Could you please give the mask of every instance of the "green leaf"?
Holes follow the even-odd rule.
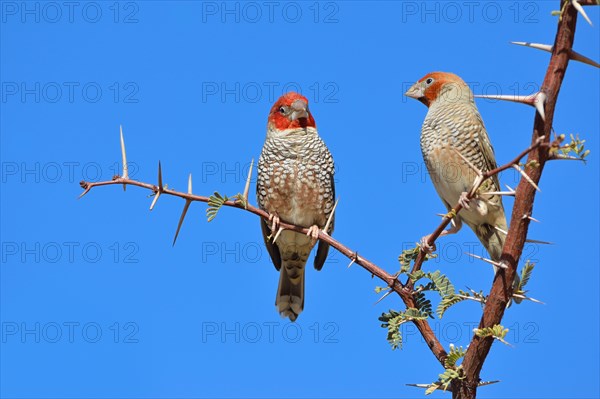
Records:
[[[570,134],[571,142],[556,148],[551,149],[551,152],[558,153],[556,152],[560,151],[563,157],[571,157],[568,159],[578,159],[585,162],[585,158],[590,154],[590,150],[585,150],[585,140],[581,140],[578,135]],[[563,141],[566,135],[562,134],[557,139]]]
[[[454,379],[461,378],[462,370],[461,366],[456,369],[451,369],[453,368],[446,369],[444,373],[439,375],[440,379],[440,381],[444,390],[446,390],[452,382]]]
[[[405,321],[418,320],[425,320],[429,318],[429,315],[425,313],[420,311],[419,309],[413,308],[408,308],[403,314],[405,318]]]
[[[415,302],[417,308],[422,314],[426,314],[428,317],[433,318],[433,314],[431,301],[426,298],[424,293],[422,292],[417,292],[412,296],[414,296]]]
[[[406,273],[410,270],[410,266],[417,258],[420,252],[420,246],[418,245],[413,248],[407,249],[402,252],[398,259],[401,266],[400,273],[402,274]],[[437,257],[437,255],[431,254],[426,254],[424,260],[424,261],[428,261],[430,259]]]
[[[427,276],[435,285],[435,289],[439,292],[442,297],[450,296],[455,294],[455,289],[449,279],[438,270],[432,273],[428,273]]]
[[[420,249],[417,245],[416,247],[405,250],[401,254],[398,259],[400,263],[401,267],[400,273],[407,273],[410,268],[410,264],[415,261],[418,256]]]
[[[535,264],[534,263],[530,263],[530,261],[528,260],[521,271],[520,282],[519,286],[517,287],[517,291],[520,292],[524,292],[523,290],[526,285],[529,281],[533,270],[535,266]]]
[[[426,277],[426,273],[422,270],[418,270],[413,273],[409,273],[408,275],[410,279],[413,283],[415,283],[422,278]]]
[[[402,336],[400,332],[400,326],[403,322],[401,314],[393,310],[390,310],[389,313],[383,313],[378,319],[383,322],[381,326],[388,329],[387,340],[390,344],[393,350],[400,348],[402,348]]]
[[[456,347],[452,344],[450,344],[450,349],[447,357],[445,361],[445,367],[446,369],[455,367],[458,360],[459,360],[464,357],[466,353],[466,349],[463,349],[462,345],[461,347]]]
[[[480,329],[477,328],[473,330],[475,334],[479,337],[483,338],[488,337],[492,337],[507,345],[512,346],[508,342],[504,340],[505,336],[510,330],[505,328],[501,325],[497,324],[492,327],[488,327]]]
[[[247,198],[244,198],[243,194],[239,193],[235,195],[231,198],[234,199],[238,203],[245,209],[247,209],[248,203],[246,199]]]
[[[208,206],[206,213],[208,222],[212,221],[216,216],[219,210],[224,203],[230,199],[226,196],[223,196],[216,191],[212,196],[209,197]]]
[[[408,308],[405,312],[399,312],[394,310],[390,310],[389,313],[382,313],[378,320],[383,322],[380,326],[388,329],[387,339],[393,350],[397,349],[402,347],[402,336],[400,331],[400,327],[402,324],[412,320],[424,320],[429,317],[428,315],[415,308]]]
[[[460,366],[456,368],[450,368],[446,369],[443,373],[439,375],[439,380],[429,385],[429,388],[425,392],[426,396],[432,393],[438,389],[442,389],[446,391],[454,379],[464,379],[462,367]]]
[[[471,290],[471,293],[460,290],[459,289],[458,294],[454,294],[443,297],[438,306],[436,312],[439,318],[442,318],[445,312],[452,306],[458,303],[468,299],[473,300],[479,302],[483,305],[486,302],[487,298],[482,291],[478,292]]]
[[[452,295],[442,298],[442,299],[438,305],[436,312],[439,318],[441,319],[446,311],[452,306],[467,299],[468,298],[456,295]]]

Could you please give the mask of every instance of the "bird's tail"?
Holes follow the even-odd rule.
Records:
[[[478,238],[484,246],[489,254],[491,259],[496,262],[500,261],[505,240],[505,235],[489,224],[485,223],[474,227],[474,230]],[[507,226],[497,226],[501,229],[505,230]],[[494,265],[494,271],[498,272],[498,267]]]
[[[489,254],[492,260],[497,262],[500,261],[505,240],[505,234],[489,224],[482,224],[473,229],[479,239],[485,247]],[[513,289],[519,286],[520,282],[519,274],[515,273],[513,284]],[[505,221],[499,228],[505,231],[508,231]],[[513,298],[517,304],[521,303],[522,299],[518,298]],[[499,268],[494,265],[494,271],[497,272]]]
[[[295,321],[304,308],[304,299],[305,271],[306,259],[301,259],[296,252],[290,257],[282,259],[282,266],[280,270],[280,276],[276,299],[275,303],[279,312],[282,317],[288,317],[291,321]]]

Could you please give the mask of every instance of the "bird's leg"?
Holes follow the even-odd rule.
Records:
[[[432,235],[427,235],[423,237],[422,236],[419,246],[425,253],[429,254],[433,253],[436,249],[435,241],[432,245],[428,245],[428,241],[431,236]]]
[[[460,196],[458,201],[460,205],[464,208],[468,210],[470,210],[470,204],[469,206],[470,201],[469,197],[468,199],[469,192],[465,192],[467,191],[463,192],[462,192]]]
[[[473,184],[472,188],[470,192],[462,192],[460,196],[458,201],[461,206],[466,209],[470,211],[470,200],[479,198],[479,194],[477,191],[481,185],[484,180],[483,175],[478,170],[478,174]]]
[[[319,228],[317,225],[312,225],[309,229],[306,235],[311,237],[311,245],[315,245],[318,238],[320,229]]]
[[[457,233],[462,227],[462,223],[460,219],[454,216],[451,221],[451,227],[447,230],[442,231],[438,238],[440,237]],[[436,247],[435,242],[430,245],[428,244],[431,234],[430,235],[424,236],[421,240],[419,245],[423,251],[429,254],[435,251]]]
[[[269,217],[269,222],[271,222],[271,234],[275,234],[278,230],[279,229],[280,219],[278,215],[276,214],[270,214]]]

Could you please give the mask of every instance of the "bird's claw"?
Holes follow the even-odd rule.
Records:
[[[468,210],[470,210],[470,200],[468,197],[468,193],[466,192],[462,192],[460,196],[458,201],[460,205],[464,208]]]
[[[271,234],[275,234],[278,230],[279,229],[280,219],[278,215],[274,214],[270,214],[269,217],[269,222],[271,222]]]
[[[318,226],[316,225],[312,225],[308,230],[307,234],[306,235],[310,237],[311,237],[311,245],[314,245],[318,239],[320,230]]]
[[[432,245],[427,244],[431,235],[427,235],[427,236],[422,237],[421,242],[420,240],[419,246],[426,254],[430,254],[434,252],[436,249],[435,241]]]

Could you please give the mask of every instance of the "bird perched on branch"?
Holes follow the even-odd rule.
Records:
[[[429,108],[423,124],[420,141],[423,158],[436,190],[449,212],[456,203],[460,202],[464,209],[453,219],[451,228],[441,235],[453,234],[460,230],[463,221],[471,228],[488,252],[493,261],[499,262],[504,244],[507,226],[501,195],[486,195],[485,192],[499,192],[500,188],[498,176],[494,175],[484,182],[474,197],[468,200],[466,196],[471,190],[478,176],[497,167],[493,149],[482,119],[473,99],[473,94],[467,84],[455,74],[440,72],[434,72],[426,75],[414,84],[404,95],[418,100]],[[422,239],[423,246],[427,246],[428,235]]]
[[[259,207],[270,214],[269,222],[261,220],[262,232],[266,247],[274,265],[281,273],[275,303],[280,314],[294,322],[303,309],[304,305],[305,266],[310,253],[316,242],[320,229],[324,228],[333,209],[335,193],[333,176],[334,172],[333,159],[328,149],[318,134],[315,121],[308,108],[308,100],[303,96],[294,92],[289,92],[278,99],[272,107],[268,119],[266,138],[258,164],[257,193]],[[314,266],[318,271],[322,268],[328,254],[329,244],[320,241],[314,261]],[[309,228],[309,234],[303,234],[288,230],[279,231],[280,220]],[[329,226],[329,235],[333,230],[333,219]]]

